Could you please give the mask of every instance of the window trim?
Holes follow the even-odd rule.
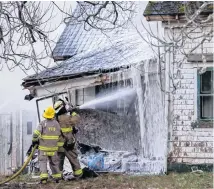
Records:
[[[39,107],[39,102],[43,100],[51,98],[52,99],[52,103],[55,103],[53,101],[53,97],[58,95],[67,94],[68,96],[68,92],[62,92],[60,93],[56,93],[52,95],[48,96],[45,96],[40,98],[36,100],[37,114],[39,122],[41,122]]]

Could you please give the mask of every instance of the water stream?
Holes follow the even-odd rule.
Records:
[[[87,108],[95,109],[95,107],[99,109],[100,108],[104,105],[108,104],[110,106],[118,100],[126,98],[125,99],[127,100],[133,98],[136,94],[136,93],[135,89],[131,88],[123,88],[112,92],[102,95],[99,97],[91,101],[87,102],[79,107],[81,109],[89,109]]]

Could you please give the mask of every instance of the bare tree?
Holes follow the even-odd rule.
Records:
[[[117,1],[110,1],[98,2],[86,1],[84,2],[77,2],[79,7],[72,17],[72,20],[76,20],[79,22],[84,22],[84,27],[87,31],[88,30],[92,28],[103,30],[111,30],[116,28],[121,27],[126,24],[133,15],[134,9],[134,3],[132,2],[123,1],[119,2]]]
[[[53,5],[49,4],[45,9],[41,2],[30,2],[25,1],[21,2],[0,2],[0,43],[1,47],[0,60],[1,69],[6,65],[10,71],[18,65],[24,72],[32,68],[37,72],[46,67],[46,66],[41,64],[41,60],[51,55],[52,46],[52,42],[49,37],[50,33],[56,30],[56,28],[50,28],[49,22],[54,18],[53,9]],[[41,48],[35,48],[39,46]]]
[[[0,2],[0,51],[0,69],[6,66],[9,70],[13,70],[17,66],[25,72],[28,70],[33,69],[37,73],[50,66],[42,61],[52,57],[52,51],[55,44],[55,40],[54,33],[59,26],[64,23],[74,22],[84,22],[86,31],[92,28],[108,30],[123,26],[129,19],[124,20],[122,17],[123,13],[131,15],[133,11],[133,3],[127,2],[119,2],[111,1],[97,2],[89,1],[77,2],[78,8],[73,14],[71,7],[61,6],[58,3],[52,2],[45,3],[41,2],[19,1]],[[55,18],[60,16],[61,18],[58,24],[55,24]]]
[[[180,85],[180,70],[183,64],[191,54],[200,49],[201,51],[203,63],[206,63],[206,58],[205,54],[208,53],[204,51],[203,45],[206,41],[210,42],[213,37],[213,14],[202,14],[209,6],[213,6],[213,2],[209,1],[202,2],[185,2],[183,9],[184,15],[180,17],[180,22],[178,18],[177,24],[170,24],[172,23],[170,19],[163,18],[161,11],[159,15],[161,20],[164,22],[166,30],[164,35],[161,35],[160,27],[158,21],[156,27],[157,31],[154,33],[154,28],[151,28],[150,24],[146,25],[142,22],[141,23],[142,27],[147,34],[147,37],[145,37],[136,25],[132,21],[132,24],[138,33],[145,42],[148,43],[158,60],[160,69],[160,72],[165,70],[166,61],[165,57],[167,53],[171,53],[173,56],[173,60],[169,63],[177,67],[176,73],[169,73],[169,77],[171,81],[173,87],[173,91],[164,91],[167,92],[174,92]],[[185,47],[189,42],[194,44],[191,49],[187,51]],[[206,64],[202,64],[205,66],[201,70],[202,74],[206,69]],[[153,2],[149,2],[151,6],[154,6]],[[158,13],[158,10],[155,10],[155,7],[152,8]],[[161,89],[164,90],[162,84],[161,85]],[[196,31],[199,35],[195,35]],[[183,55],[179,59],[179,55]]]

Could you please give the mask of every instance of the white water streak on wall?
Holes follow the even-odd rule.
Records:
[[[8,154],[9,148],[10,150],[10,145],[12,145],[10,140],[11,136],[10,130],[11,122],[11,114],[0,114],[0,174],[3,175],[7,175],[12,173],[11,168],[10,170],[12,162],[12,158],[11,154]]]
[[[155,64],[150,61],[146,61],[141,66],[133,67],[132,69],[134,88],[136,88],[138,98],[139,116],[140,120],[141,140],[142,144],[141,163],[138,169],[142,169],[141,173],[142,172],[147,172],[151,174],[157,173],[155,174],[161,173],[166,171],[166,163],[167,157],[165,157],[165,151],[167,147],[166,145],[167,135],[167,128],[164,122],[164,105],[163,101],[162,94],[158,81],[157,72],[152,74],[152,67],[158,66],[156,62]]]

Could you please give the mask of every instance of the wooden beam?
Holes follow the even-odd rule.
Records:
[[[194,54],[190,54],[187,59],[188,62],[202,62],[202,54]],[[213,56],[214,54],[212,53],[206,53],[208,54],[203,54],[205,56],[206,60],[206,62],[213,62]]]
[[[157,15],[159,14],[155,15],[143,15],[145,16],[147,21],[164,21],[162,22],[166,21],[164,22],[168,21],[185,20],[186,22],[186,16],[183,14],[178,14],[180,13],[173,15]],[[212,13],[201,13],[203,14],[199,15],[199,18],[204,19],[205,19]]]
[[[173,16],[167,15],[153,15],[151,16],[145,16],[147,21],[169,21],[178,20],[179,19],[178,15]]]

